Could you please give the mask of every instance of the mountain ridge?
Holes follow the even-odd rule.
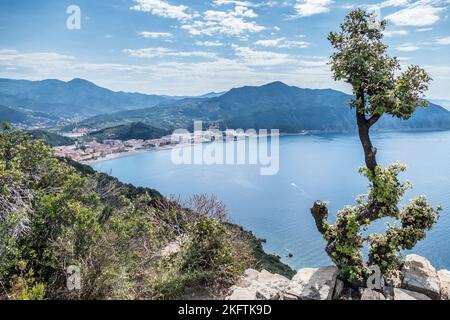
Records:
[[[182,128],[192,130],[194,120],[217,124],[223,129],[227,128],[278,129],[286,133],[296,133],[305,131],[318,132],[349,132],[356,128],[354,113],[349,106],[351,95],[332,89],[310,89],[287,85],[279,80],[259,86],[246,86],[234,88],[224,93],[210,93],[195,97],[177,97],[150,95],[140,93],[116,92],[99,86],[85,79],[75,78],[69,81],[50,79],[37,81],[19,80],[0,78],[0,105],[5,106],[2,110],[14,110],[14,118],[29,124],[39,124],[43,126],[53,126],[58,122],[68,129],[78,126],[92,127],[99,130],[126,124],[141,122],[152,127],[167,130]],[[420,108],[410,120],[404,121],[385,116],[374,128],[374,130],[450,130],[450,111],[431,102],[428,109]]]
[[[143,122],[149,125],[169,130],[181,128],[192,130],[194,120],[201,120],[208,124],[212,123],[219,124],[222,129],[228,128],[255,129],[279,129],[284,133],[297,133],[305,131],[318,132],[348,132],[356,129],[354,111],[349,106],[352,96],[342,92],[331,89],[306,89],[287,85],[280,81],[276,81],[262,86],[246,86],[238,88],[234,88],[219,96],[205,99],[197,98],[189,98],[162,104],[149,108],[96,116],[79,123],[80,126],[95,127],[100,127],[112,126],[134,122]],[[428,108],[420,108],[410,120],[405,121],[392,118],[387,115],[375,126],[373,130],[450,130],[450,112],[440,106],[430,103]]]

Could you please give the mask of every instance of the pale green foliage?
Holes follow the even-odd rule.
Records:
[[[410,182],[400,183],[397,176],[402,172],[406,171],[407,166],[398,162],[394,163],[386,168],[376,167],[375,172],[372,171],[365,167],[360,167],[359,172],[367,178],[371,182],[369,185],[368,203],[381,203],[384,205],[379,208],[378,216],[381,218],[385,216],[390,216],[397,217],[397,205],[405,193],[411,186]]]
[[[352,85],[356,98],[352,104],[370,117],[374,115],[380,116],[385,113],[404,119],[408,119],[419,105],[423,106],[427,105],[420,99],[427,90],[431,78],[424,70],[417,66],[411,66],[404,72],[397,75],[400,70],[400,63],[396,57],[390,57],[387,53],[388,46],[382,42],[383,34],[387,24],[384,20],[378,21],[376,15],[365,11],[360,8],[348,14],[340,28],[340,32],[331,32],[328,39],[336,50],[332,57],[332,69],[335,80],[343,80]]]
[[[370,248],[368,264],[378,264],[386,278],[401,266],[401,250],[412,249],[417,242],[425,238],[425,233],[437,220],[440,208],[435,209],[428,204],[425,197],[420,197],[411,201],[409,205],[399,211],[398,206],[405,193],[411,186],[409,182],[401,183],[397,176],[406,170],[406,166],[396,162],[385,169],[377,165],[376,157],[377,151],[370,139],[369,130],[385,113],[401,119],[409,119],[418,107],[428,105],[422,100],[432,78],[419,66],[410,66],[402,73],[398,59],[387,54],[388,46],[382,42],[386,21],[378,21],[375,14],[358,9],[348,14],[338,32],[331,32],[328,38],[335,50],[331,63],[335,80],[343,80],[352,85],[355,98],[350,105],[357,109],[356,116],[359,134],[364,151],[366,166],[358,171],[370,181],[368,194],[357,198],[355,207],[349,206],[338,212],[336,223],[332,225],[327,223],[328,210],[323,203],[317,202],[311,211],[319,230],[327,241],[326,251],[339,268],[342,277],[353,285],[361,285],[368,274],[361,251],[363,245],[368,244]],[[361,231],[366,230],[373,221],[385,217],[391,217],[401,221],[402,226],[389,226],[385,234],[373,234],[366,238],[362,237]]]
[[[441,207],[435,208],[428,204],[424,195],[412,200],[409,204],[400,210],[397,206],[405,192],[410,187],[410,183],[399,183],[398,175],[406,169],[406,165],[396,163],[386,168],[377,167],[374,174],[365,168],[360,169],[361,173],[367,176],[371,182],[369,194],[358,197],[356,207],[348,206],[338,212],[335,225],[324,222],[324,238],[328,241],[327,251],[332,259],[340,269],[341,275],[351,283],[361,283],[367,275],[366,265],[363,261],[361,250],[364,244],[368,244],[370,248],[369,257],[369,264],[377,264],[381,269],[384,275],[388,276],[401,266],[401,251],[406,249],[411,250],[417,242],[425,238],[425,231],[430,229],[437,220]],[[368,228],[372,221],[384,217],[392,217],[397,219],[401,222],[401,226],[389,226],[385,234],[374,233],[365,239],[361,233]],[[373,203],[383,204],[377,207],[375,215],[367,217],[367,211]]]

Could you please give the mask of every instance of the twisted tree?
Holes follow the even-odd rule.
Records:
[[[376,159],[377,149],[373,146],[370,136],[370,128],[376,124],[384,114],[406,120],[410,118],[417,108],[428,106],[423,97],[432,79],[420,66],[410,66],[402,73],[398,59],[387,54],[388,46],[382,42],[386,21],[379,21],[374,14],[358,9],[347,15],[339,31],[330,33],[328,38],[335,50],[331,58],[332,70],[336,81],[344,81],[352,86],[354,97],[349,106],[355,110],[359,135],[365,156],[365,166],[359,170],[370,182],[368,194],[357,197],[355,206],[348,206],[338,212],[335,224],[327,223],[328,211],[325,202],[317,201],[311,210],[318,230],[327,241],[326,252],[338,267],[342,278],[351,284],[360,286],[368,276],[367,265],[377,264],[387,280],[401,265],[401,250],[413,248],[417,242],[425,237],[425,233],[437,220],[440,209],[431,207],[424,196],[411,200],[406,207],[399,209],[398,204],[411,184],[399,182],[398,175],[406,170],[406,166],[399,163],[395,163],[386,168],[379,167]],[[392,217],[400,221],[401,226],[388,226],[385,234],[375,233],[364,239],[361,232],[374,221],[384,217]],[[361,248],[366,243],[370,246],[369,259],[365,264]]]

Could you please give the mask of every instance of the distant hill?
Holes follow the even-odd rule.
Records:
[[[62,136],[45,130],[37,129],[39,130],[33,130],[27,131],[27,133],[31,138],[35,139],[44,140],[44,142],[53,147],[71,145],[75,143],[75,140],[71,138]]]
[[[430,103],[431,102],[435,104],[439,105],[447,109],[448,110],[450,110],[450,100],[438,99],[430,99]]]
[[[80,79],[76,79],[66,82],[52,79],[40,81],[35,81],[4,79],[0,79],[0,105],[8,106],[15,109],[18,108],[41,112],[64,119],[71,118],[82,119],[101,114],[133,109],[146,108],[152,107],[163,102],[171,101],[171,97],[166,97],[155,95],[150,95],[135,93],[115,92],[98,86],[86,80]]]
[[[98,128],[140,121],[153,126],[171,130],[178,128],[192,129],[194,120],[201,120],[207,123],[219,123],[221,128],[264,129],[278,128],[281,132],[290,133],[297,133],[302,131],[329,132],[342,132],[353,131],[356,127],[354,111],[349,108],[350,95],[330,89],[313,90],[289,86],[281,82],[275,82],[263,86],[235,88],[220,96],[209,98],[189,98],[150,108],[97,116],[81,122],[82,126]],[[386,116],[376,125],[375,130],[444,130],[450,129],[450,112],[441,107],[431,103],[428,108],[420,108],[409,121],[403,121]]]
[[[58,122],[58,118],[41,112],[36,112],[20,108],[15,108],[7,107],[3,105],[0,105],[0,121],[5,121],[9,122],[13,124],[38,125],[50,125],[48,126],[54,125]]]
[[[7,121],[12,123],[16,123],[25,121],[27,120],[27,116],[25,113],[0,105],[0,121]]]
[[[145,140],[159,138],[164,135],[168,134],[168,131],[158,128],[150,126],[140,122],[131,123],[131,124],[115,126],[116,127],[106,128],[89,134],[88,138],[95,138],[99,141],[103,141],[109,139],[127,140],[136,139],[141,139]]]

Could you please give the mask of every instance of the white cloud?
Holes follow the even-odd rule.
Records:
[[[432,28],[420,28],[415,30],[417,31],[415,32],[426,32],[431,31],[434,29]]]
[[[234,50],[236,55],[242,63],[248,66],[271,66],[285,64],[295,62],[288,54],[272,52],[268,51],[257,51],[247,47],[243,47],[235,45],[233,45]]]
[[[130,8],[132,10],[141,11],[150,13],[154,15],[166,18],[170,18],[184,21],[193,18],[192,14],[188,13],[189,7],[182,5],[173,5],[168,2],[164,0],[132,0],[138,3]]]
[[[384,8],[395,7],[399,7],[406,6],[410,4],[410,1],[408,0],[387,0],[376,4],[370,5],[368,7],[369,10],[379,10]]]
[[[326,13],[330,11],[330,10],[329,6],[335,2],[334,0],[299,0],[294,6],[294,8],[297,12],[295,16],[292,17],[295,18],[299,18],[306,17],[318,14]]]
[[[155,48],[129,49],[124,49],[123,52],[127,54],[131,57],[140,58],[168,57],[189,57],[208,58],[213,59],[217,57],[216,53],[212,52],[202,51],[178,51],[161,47],[157,47]]]
[[[35,52],[27,53],[29,52],[22,53],[16,50],[12,49],[0,49],[0,64],[4,66],[14,67],[17,66],[22,66],[33,67],[34,65],[38,65],[42,63],[54,63],[54,66],[61,65],[68,63],[74,59],[75,57],[52,52]]]
[[[139,33],[139,35],[143,36],[145,38],[155,39],[162,38],[172,38],[173,36],[173,34],[168,32],[154,32],[144,31]]]
[[[308,42],[304,41],[286,40],[285,36],[280,38],[274,39],[259,40],[255,42],[255,45],[267,47],[285,48],[289,49],[296,48],[305,48],[309,47],[310,44]]]
[[[230,5],[243,6],[248,7],[255,6],[255,3],[247,1],[228,0],[214,0],[213,3],[213,5],[218,6]]]
[[[256,45],[268,47],[274,47],[278,46],[280,42],[284,40],[286,38],[277,38],[279,39],[274,39],[260,40],[256,41],[255,44]]]
[[[253,10],[243,6],[237,6],[232,10],[225,11],[209,10],[205,11],[202,20],[197,20],[187,24],[184,24],[181,28],[186,30],[193,35],[207,35],[211,36],[216,33],[229,35],[230,36],[238,36],[248,32],[252,33],[259,32],[265,29],[265,27],[259,25],[255,22],[247,19],[258,17],[257,15]]]
[[[404,44],[394,48],[398,51],[405,52],[411,52],[416,51],[421,49],[422,48],[417,45],[411,44]]]
[[[224,91],[234,87],[249,85],[260,85],[277,80],[302,87],[347,89],[344,84],[332,81],[330,70],[325,57],[293,56],[265,51],[261,52],[243,47],[234,46],[236,59],[218,57],[214,59],[195,61],[188,60],[164,61],[142,59],[140,64],[91,63],[68,56],[56,53],[24,53],[14,50],[0,50],[0,70],[3,77],[37,80],[49,78],[55,78],[67,80],[78,77],[87,79],[105,87],[115,90],[175,95],[197,95],[213,91]],[[168,54],[169,49],[159,50],[160,54]],[[186,52],[180,55],[191,55]],[[266,61],[274,59],[272,63]]]
[[[234,0],[214,0],[212,4],[215,6],[222,6],[231,5],[249,7],[272,7],[278,4],[277,1],[258,1],[254,2],[250,1]]]
[[[417,26],[415,27],[429,26],[434,24],[440,20],[440,14],[447,9],[440,7],[436,7],[426,3],[431,1],[424,1],[418,1],[418,2],[392,14],[387,16],[386,19],[393,22],[395,24],[401,26]]]
[[[450,36],[445,37],[439,38],[435,40],[435,43],[441,45],[450,45]]]
[[[224,43],[223,43],[219,41],[197,41],[194,43],[198,46],[215,47],[219,47],[224,46]]]
[[[384,36],[388,37],[403,36],[408,35],[409,32],[406,30],[395,30],[391,31],[384,31]]]

